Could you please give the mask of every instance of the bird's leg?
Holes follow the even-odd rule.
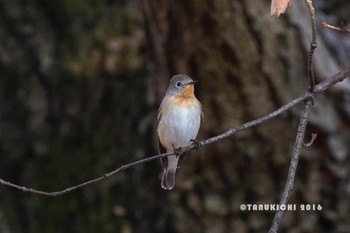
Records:
[[[194,139],[192,139],[190,140],[195,147],[197,151],[199,150],[202,146],[201,142],[198,141]]]

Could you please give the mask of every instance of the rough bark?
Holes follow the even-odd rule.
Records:
[[[179,1],[163,0],[123,1],[103,0],[97,1],[75,0],[37,1],[1,0],[0,8],[0,177],[19,184],[48,191],[61,189],[100,175],[122,164],[156,153],[154,128],[157,108],[170,78],[174,73],[185,73],[199,81],[195,91],[204,106],[205,118],[198,138],[203,139],[265,114],[303,92],[307,88],[306,75],[306,55],[310,39],[309,18],[302,1],[295,1],[285,16],[271,19],[269,2],[252,0]],[[1,188],[0,230],[6,232],[175,232],[263,232],[268,230],[273,217],[272,211],[246,212],[239,210],[240,203],[278,203],[285,181],[300,108],[296,108],[282,116],[256,128],[239,133],[233,137],[190,153],[178,173],[175,189],[169,193],[160,188],[161,163],[148,163],[123,172],[104,182],[61,197],[49,198],[16,191],[6,187]],[[322,211],[297,211],[287,212],[282,222],[281,232],[349,232],[349,146],[349,108],[346,103],[349,98],[349,81],[342,83],[316,100],[308,132],[318,132],[318,138],[311,148],[304,149],[297,172],[296,183],[290,202],[294,204],[322,204]],[[315,57],[316,77],[319,81],[337,71],[350,60],[348,38],[328,30],[321,30]],[[317,1],[318,18],[335,24],[334,15],[338,15],[346,22],[348,1]]]
[[[270,17],[268,13],[268,3],[260,1],[181,1],[148,1],[149,10],[147,19],[153,29],[150,38],[153,46],[161,46],[162,55],[154,56],[156,65],[158,57],[167,57],[168,77],[176,73],[186,73],[198,80],[197,93],[204,107],[205,118],[199,138],[205,138],[219,133],[229,128],[267,113],[301,93],[307,88],[306,59],[311,36],[309,15],[303,2],[295,2],[289,13],[279,19]],[[273,212],[266,211],[244,212],[239,209],[241,203],[278,203],[286,176],[288,164],[296,128],[296,121],[301,109],[295,109],[268,123],[239,134],[231,139],[212,145],[189,157],[179,173],[177,183],[178,197],[173,205],[177,212],[178,232],[187,232],[190,226],[195,226],[193,232],[232,232],[267,231],[271,223]],[[330,167],[339,166],[339,162],[329,163],[333,156],[345,161],[349,150],[347,146],[350,131],[341,129],[340,125],[349,124],[344,115],[333,106],[337,104],[344,106],[335,96],[340,95],[345,99],[348,81],[335,88],[343,90],[336,94],[330,90],[327,97],[323,96],[316,101],[308,133],[315,132],[320,136],[312,148],[304,149],[297,176],[295,188],[290,202],[294,204],[322,204],[322,211],[296,211],[287,213],[283,221],[281,231],[290,231],[297,232],[348,229],[348,222],[340,220],[346,216],[334,210],[335,192],[330,191],[336,178],[336,189],[343,187],[335,169],[330,172]],[[325,45],[324,34],[333,32],[322,32],[318,39],[319,46],[315,55],[315,70],[319,81],[333,74],[349,61],[349,56],[340,63],[335,60],[334,56]],[[162,82],[166,77],[155,68],[155,77]],[[347,177],[347,165],[343,164],[343,176]],[[348,209],[348,202],[342,201],[343,208]],[[348,195],[341,200],[348,200]],[[161,41],[153,39],[162,37]]]

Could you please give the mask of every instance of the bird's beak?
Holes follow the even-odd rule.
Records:
[[[189,82],[185,85],[193,85],[198,82],[197,80],[194,80]]]

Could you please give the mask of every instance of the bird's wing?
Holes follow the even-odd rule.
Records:
[[[201,109],[201,123],[203,123],[204,117],[204,113],[203,108],[201,103],[199,102]]]
[[[161,154],[166,153],[166,149],[161,145],[160,140],[158,134],[157,135],[157,139],[158,153]],[[162,157],[161,160],[162,165],[165,170],[168,166],[168,162],[167,157]],[[157,127],[158,129],[158,125],[161,117],[161,111],[160,111],[162,104],[158,110],[157,115]]]

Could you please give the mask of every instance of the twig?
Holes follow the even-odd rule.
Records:
[[[304,143],[304,136],[309,114],[314,100],[310,98],[305,101],[304,109],[300,118],[298,130],[292,156],[286,184],[280,203],[281,206],[287,204],[288,200],[293,188],[295,175],[301,150],[301,147]],[[324,80],[319,84],[315,86],[315,79],[313,69],[313,64],[312,60],[314,52],[317,46],[316,39],[316,26],[315,11],[313,7],[312,0],[305,0],[310,12],[312,28],[312,39],[310,45],[310,50],[308,55],[307,64],[307,69],[309,81],[309,92],[319,93],[324,91],[329,88],[329,85],[332,85],[334,80],[332,78]],[[285,211],[281,210],[276,211],[272,225],[268,233],[277,233],[284,212]],[[304,146],[311,146],[313,142],[316,138],[317,134],[313,134],[311,142]],[[340,76],[342,75],[338,73]],[[347,74],[345,77],[349,75]]]
[[[57,196],[62,195],[91,184],[107,179],[113,175],[119,172],[128,168],[136,165],[145,163],[159,158],[164,157],[171,155],[174,155],[174,153],[163,153],[165,154],[161,154],[153,156],[143,159],[127,164],[123,165],[116,169],[99,177],[71,187],[65,189],[60,191],[50,192],[43,191],[25,187],[23,186],[17,185],[7,181],[0,179],[0,184],[12,187],[20,190],[26,192],[48,196]]]
[[[311,133],[311,138],[310,142],[306,143],[304,141],[303,145],[306,147],[308,147],[312,146],[313,142],[315,141],[317,137],[317,133]]]
[[[347,78],[350,74],[350,65],[344,69],[331,77],[324,80],[315,86],[314,93],[317,95],[325,91],[330,87],[335,85],[336,83],[341,82]]]
[[[342,32],[350,34],[350,29],[348,28],[347,27],[344,22],[340,22],[340,26],[338,27],[331,25],[326,22],[321,22],[321,25],[326,28],[328,28]]]
[[[309,83],[309,91],[313,92],[314,91],[315,83],[315,78],[313,68],[313,60],[312,62],[314,52],[317,46],[316,37],[316,24],[315,9],[314,9],[312,0],[305,0],[305,2],[307,5],[310,13],[311,19],[312,33],[312,37],[310,45],[310,48],[307,61],[307,68]]]
[[[302,146],[304,143],[304,138],[306,127],[312,104],[313,104],[313,98],[309,98],[305,100],[304,108],[300,117],[300,119],[294,146],[287,179],[285,188],[280,201],[280,205],[286,205],[289,199],[289,197],[293,189],[296,170],[298,164],[298,160],[300,155]],[[315,50],[317,46],[316,37],[316,22],[315,11],[312,0],[305,0],[305,2],[308,7],[310,14],[311,20],[312,36],[310,44],[310,48],[307,59],[307,70],[309,82],[309,86],[308,90],[311,92],[315,92],[315,78],[313,68],[313,55]],[[279,209],[275,214],[272,225],[268,233],[277,233],[284,211],[284,210]]]
[[[296,138],[289,169],[285,188],[280,202],[280,206],[282,205],[286,205],[289,199],[291,193],[293,189],[295,176],[299,158],[304,140],[305,131],[313,101],[311,98],[310,98],[305,101],[304,108],[300,117]],[[284,210],[279,209],[276,213],[271,227],[268,233],[277,233],[283,214]]]
[[[350,74],[350,66],[348,66],[344,69],[331,77],[316,85],[313,93],[308,91],[276,110],[260,118],[248,122],[234,128],[230,129],[225,132],[221,134],[205,140],[199,142],[202,146],[217,142],[225,138],[229,137],[233,135],[239,131],[259,125],[266,121],[271,119],[279,115],[302,101],[315,97],[337,83],[342,81],[347,78]],[[23,191],[41,195],[50,196],[57,196],[65,194],[71,192],[75,190],[103,180],[105,180],[121,171],[137,165],[141,164],[174,154],[175,153],[164,153],[123,165],[118,168],[95,179],[91,180],[85,182],[65,189],[60,191],[50,192],[43,191],[25,187],[0,179],[0,184],[14,188]],[[189,145],[189,146],[182,148],[182,153],[184,153],[197,148],[194,144]]]

